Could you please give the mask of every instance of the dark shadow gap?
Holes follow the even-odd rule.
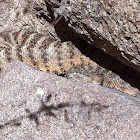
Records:
[[[99,64],[101,66],[117,74],[124,80],[128,82],[133,86],[139,89],[140,91],[140,73],[125,65],[120,62],[114,58],[109,55],[106,54],[102,51],[81,38],[68,26],[68,22],[65,21],[63,17],[62,20],[59,21],[58,24],[55,25],[55,30],[58,36],[61,40],[62,42],[67,41],[72,41],[73,43],[82,53],[83,54],[88,57],[92,60]]]

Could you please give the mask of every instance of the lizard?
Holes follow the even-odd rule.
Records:
[[[130,94],[136,96],[140,94],[139,90],[133,87],[122,79],[119,76],[112,72],[103,68],[89,58],[82,54],[79,49],[74,46],[71,41],[62,42],[53,38],[48,34],[42,34],[36,31],[28,29],[22,29],[18,31],[13,31],[13,30],[5,32],[0,33],[0,72],[5,69],[8,64],[8,63],[15,62],[24,62],[30,65],[43,71],[49,72],[50,73],[54,73],[58,75],[62,75],[65,74],[65,77],[69,78],[73,78],[73,79],[83,81],[90,82],[118,90],[122,92]],[[86,68],[91,71],[89,75],[85,74],[86,73],[82,71],[87,71]],[[81,71],[81,74],[77,72],[77,71]]]

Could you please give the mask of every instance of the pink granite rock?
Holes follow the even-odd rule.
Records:
[[[101,140],[105,139],[110,140],[119,140],[138,140],[140,137],[140,101],[138,98],[132,97],[123,93],[97,85],[91,84],[92,83],[77,82],[73,80],[69,80],[58,76],[37,70],[23,63],[14,63],[9,65],[5,71],[3,71],[0,77],[0,139],[5,140],[26,140],[32,139],[37,140],[48,140],[53,139],[58,140],[63,139],[68,140],[72,139],[75,140],[79,139],[84,140]]]

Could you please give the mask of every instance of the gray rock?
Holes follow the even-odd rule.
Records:
[[[1,73],[0,80],[0,95],[1,93],[0,101],[0,139],[5,140],[31,140],[29,139],[38,140],[54,140],[68,140],[72,139],[75,140],[79,139],[84,140],[126,140],[138,140],[140,137],[140,102],[139,98],[136,98],[117,91],[112,89],[107,88],[89,83],[83,82],[77,82],[73,80],[69,80],[65,78],[37,70],[24,63],[13,63],[8,66],[6,70]]]
[[[70,0],[70,2],[67,2],[67,0],[62,0],[60,4],[59,3],[59,8],[55,9],[55,12],[64,16],[66,18],[64,19],[69,19],[68,26],[72,29],[81,37],[95,46],[101,49],[101,50],[117,59],[126,65],[127,65],[140,72],[140,48],[139,50],[140,42],[139,29],[139,25],[138,21],[139,17],[138,12],[139,14],[139,5],[137,1],[137,0],[128,1],[128,2],[120,0],[116,1],[117,0],[105,1],[103,0],[99,1],[89,0],[85,1],[81,0]],[[54,0],[49,0],[52,5],[52,6],[58,4],[58,1]]]

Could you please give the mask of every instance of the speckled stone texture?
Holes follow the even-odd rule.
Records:
[[[140,15],[138,14],[140,13],[139,8],[139,2],[136,0],[106,0],[69,0],[69,2],[65,3],[68,0],[61,0],[60,7],[55,10],[58,14],[59,13],[65,17],[65,19],[69,19],[69,21],[68,26],[71,28],[81,37],[102,50],[106,53],[112,56],[120,61],[126,65],[127,65],[140,72],[140,49],[139,22]],[[50,0],[52,5],[52,6],[59,3],[57,0]]]
[[[33,68],[26,64],[20,63],[14,63],[9,65],[7,69],[3,71],[0,77],[0,139],[3,140],[60,140],[75,140],[79,139],[84,140],[119,140],[138,140],[140,137],[140,101],[139,99],[122,93],[117,91],[89,83],[79,82],[73,81],[75,80],[70,80],[43,72],[37,70]]]

